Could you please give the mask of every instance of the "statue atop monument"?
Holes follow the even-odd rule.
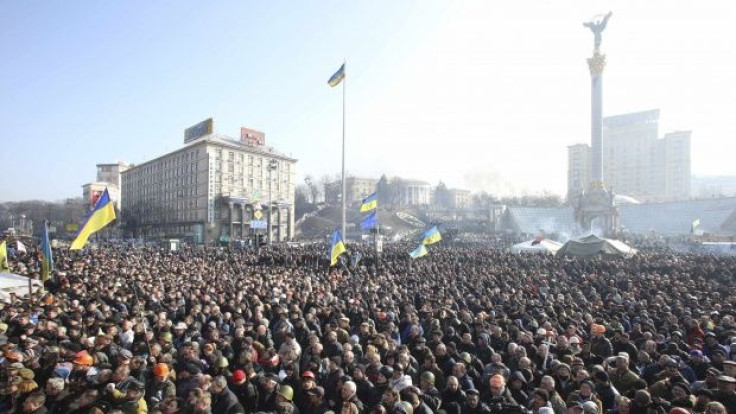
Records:
[[[612,12],[608,11],[610,12],[602,16],[595,16],[591,21],[583,23],[583,26],[589,28],[594,34],[594,53],[599,53],[599,50],[602,39],[602,33],[606,26],[608,21],[612,15]]]

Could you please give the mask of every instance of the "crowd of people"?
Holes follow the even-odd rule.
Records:
[[[256,251],[209,247],[187,247],[174,252],[155,248],[107,248],[78,252],[55,250],[55,268],[44,289],[32,295],[18,295],[0,306],[0,413],[98,413],[457,414],[523,413],[543,414],[736,413],[736,279],[732,274],[736,259],[701,255],[678,255],[645,251],[629,259],[614,258],[583,260],[537,256],[516,256],[491,247],[455,247],[438,245],[426,256],[413,261],[407,254],[413,247],[388,245],[377,262],[370,250],[350,245],[339,265],[328,270],[327,245],[273,246]],[[11,271],[38,278],[39,265],[31,245],[28,252],[10,256]]]

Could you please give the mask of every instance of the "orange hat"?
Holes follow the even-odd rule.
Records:
[[[490,381],[490,385],[495,388],[500,388],[505,386],[505,381],[504,377],[499,374],[496,374],[491,377]]]
[[[159,363],[154,366],[153,371],[154,376],[158,377],[162,377],[167,376],[170,372],[168,365],[164,363]]]
[[[7,360],[12,361],[20,361],[23,357],[21,353],[17,351],[8,351],[4,353],[4,356]]]
[[[85,352],[81,352],[76,354],[76,356],[74,360],[74,364],[88,366],[92,366],[94,362],[94,360],[92,356]]]
[[[606,332],[606,328],[602,325],[597,324],[593,324],[592,327],[592,329],[593,333],[598,334],[602,334]]]

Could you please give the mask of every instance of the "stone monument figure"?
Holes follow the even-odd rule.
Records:
[[[596,18],[600,16],[594,17],[591,21],[583,23],[584,27],[589,28],[594,34],[594,52],[599,52],[600,45],[602,40],[602,33],[606,26],[608,21],[612,15],[612,12],[609,12],[600,19]]]

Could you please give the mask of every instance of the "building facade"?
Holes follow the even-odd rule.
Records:
[[[624,194],[643,201],[667,201],[687,199],[690,195],[690,131],[668,133],[663,138],[659,138],[659,110],[653,110],[603,118],[602,164],[604,185],[618,194]],[[590,146],[583,144],[568,147],[568,199],[588,187],[591,178],[590,161]]]
[[[376,191],[377,179],[350,176],[345,179],[346,190],[347,196],[346,201],[348,205],[360,202],[366,197]],[[325,201],[327,204],[336,205],[341,202],[340,195],[342,191],[342,184],[341,180],[325,183]]]
[[[97,164],[96,181],[82,185],[82,195],[88,209],[92,208],[106,188],[110,197],[116,208],[120,211],[121,205],[121,175],[130,168],[130,165],[124,162]]]
[[[255,235],[263,235],[273,241],[287,241],[294,237],[295,159],[280,153],[265,145],[265,135],[252,130],[246,130],[239,141],[226,136],[211,134],[192,140],[182,148],[141,164],[133,166],[122,174],[123,226],[136,236],[152,238],[179,238],[198,243],[224,242],[253,240]],[[271,233],[269,238],[267,224],[270,220]]]

